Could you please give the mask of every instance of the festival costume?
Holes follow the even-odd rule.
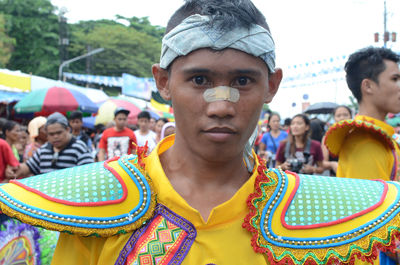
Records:
[[[173,144],[174,135],[164,139],[148,157],[144,158],[146,150],[138,148],[138,156],[130,155],[121,158],[53,172],[9,183],[0,187],[0,206],[5,213],[28,223],[65,232],[61,234],[52,264],[250,264],[321,264],[338,263],[363,264],[376,258],[379,250],[386,251],[393,250],[400,235],[400,185],[396,182],[375,181],[300,175],[275,169],[269,170],[257,159],[252,175],[233,197],[212,210],[207,221],[175,191],[162,169],[159,156]]]
[[[398,143],[399,137],[391,126],[382,121],[363,115],[357,115],[354,120],[344,120],[334,124],[327,132],[325,140],[325,144],[332,155],[339,156],[339,161],[337,173],[338,177],[371,179],[398,180],[400,172],[398,163],[400,155],[399,147]]]

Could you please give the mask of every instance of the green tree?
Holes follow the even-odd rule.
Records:
[[[11,57],[11,54],[15,44],[15,39],[12,38],[7,35],[5,31],[5,21],[4,17],[1,13],[0,16],[0,67],[3,69]]]
[[[59,64],[58,29],[59,30],[58,18],[55,14],[56,8],[51,4],[50,0],[0,0],[0,9],[4,14],[6,22],[6,31],[8,35],[16,40],[16,44],[14,50],[10,59],[6,66],[8,68],[38,75],[54,78],[56,78]]]
[[[101,20],[103,21],[78,23],[77,25],[71,25],[71,38],[68,52],[72,57],[87,53],[90,50],[101,47],[106,50],[89,58],[85,61],[78,61],[70,65],[70,71],[75,72],[91,73],[97,75],[120,76],[124,73],[128,73],[140,77],[151,77],[151,64],[159,61],[159,55],[161,47],[161,39],[137,30],[132,27],[128,27],[113,21]]]
[[[151,25],[150,21],[149,21],[148,17],[144,17],[138,18],[140,17],[135,17],[129,18],[118,15],[117,14],[117,19],[120,19],[125,20],[130,24],[129,27],[131,27],[135,29],[140,32],[142,32],[161,40],[163,36],[165,31],[165,27]]]

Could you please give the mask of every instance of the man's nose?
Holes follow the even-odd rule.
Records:
[[[224,100],[219,100],[213,102],[207,103],[206,112],[207,116],[212,117],[224,118],[228,117],[232,117],[236,114],[235,105],[238,103],[234,103]]]

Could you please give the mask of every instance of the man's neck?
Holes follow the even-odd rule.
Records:
[[[387,114],[387,112],[381,110],[375,107],[374,105],[365,103],[360,103],[359,107],[359,111],[358,114],[361,115],[368,116],[379,120],[384,121]]]
[[[126,127],[120,128],[119,128],[115,126],[114,125],[114,129],[118,132],[120,132],[124,130],[125,128]]]
[[[73,130],[72,133],[74,136],[79,136],[81,132],[81,130]]]
[[[72,135],[69,135],[69,138],[67,142],[64,146],[58,148],[54,146],[53,147],[53,151],[55,152],[59,152],[63,150],[68,146],[71,141],[72,137]]]
[[[139,129],[140,134],[143,135],[147,135],[149,132],[149,130],[145,130]]]

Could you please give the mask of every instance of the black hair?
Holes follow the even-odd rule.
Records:
[[[311,131],[310,138],[319,142],[321,142],[322,139],[325,133],[325,123],[320,120],[321,119],[315,118],[310,120],[310,129]]]
[[[360,103],[362,99],[361,84],[364,79],[369,79],[377,83],[378,83],[378,76],[387,68],[383,60],[389,60],[397,63],[400,61],[400,57],[395,53],[389,49],[381,47],[367,47],[356,52],[350,55],[348,60],[345,65],[346,76],[346,80],[349,88],[356,99]]]
[[[286,118],[284,121],[284,125],[289,126],[290,126],[291,120],[291,118]]]
[[[74,111],[70,113],[69,118],[70,121],[75,119],[79,119],[82,120],[83,116],[82,112],[80,111]]]
[[[270,124],[270,122],[273,116],[277,116],[279,119],[279,120],[281,119],[279,113],[275,112],[271,112],[268,118],[268,123],[267,125],[268,129],[271,129]]]
[[[307,142],[307,140],[310,136],[311,132],[311,124],[310,120],[307,115],[303,114],[298,114],[294,116],[293,117],[290,122],[290,124],[292,123],[294,119],[298,117],[302,119],[305,123],[305,124],[309,126],[309,127],[308,131],[305,132],[302,139],[302,142],[304,145],[305,146]],[[291,130],[289,130],[289,134],[287,140],[288,141],[290,142],[290,154],[294,154],[296,149],[295,138],[292,134]]]
[[[164,123],[168,123],[169,122],[167,118],[161,117],[163,118],[160,118],[156,121],[158,122],[159,121],[163,121]]]
[[[217,22],[219,29],[230,30],[237,27],[249,28],[253,24],[260,25],[269,31],[269,28],[264,16],[254,5],[250,0],[186,0],[184,5],[182,6],[173,14],[168,22],[166,29],[166,34],[178,25],[185,19],[190,16],[196,14],[210,16],[210,26],[213,26]]]
[[[268,124],[269,124],[273,116],[277,116],[279,119],[280,120],[281,119],[279,113],[275,112],[271,112],[271,113],[268,118]]]
[[[147,111],[143,111],[138,114],[138,119],[145,118],[149,120],[150,120],[151,116],[149,112]]]
[[[10,120],[7,120],[3,126],[3,129],[2,129],[4,137],[6,137],[6,132],[9,131],[13,130],[14,127],[18,125],[18,123],[14,121]]]
[[[352,111],[348,106],[344,105],[340,105],[338,106],[334,109],[332,113],[333,113],[334,117],[336,115],[336,111],[340,108],[345,108],[349,113],[351,118],[353,116],[352,113]]]

